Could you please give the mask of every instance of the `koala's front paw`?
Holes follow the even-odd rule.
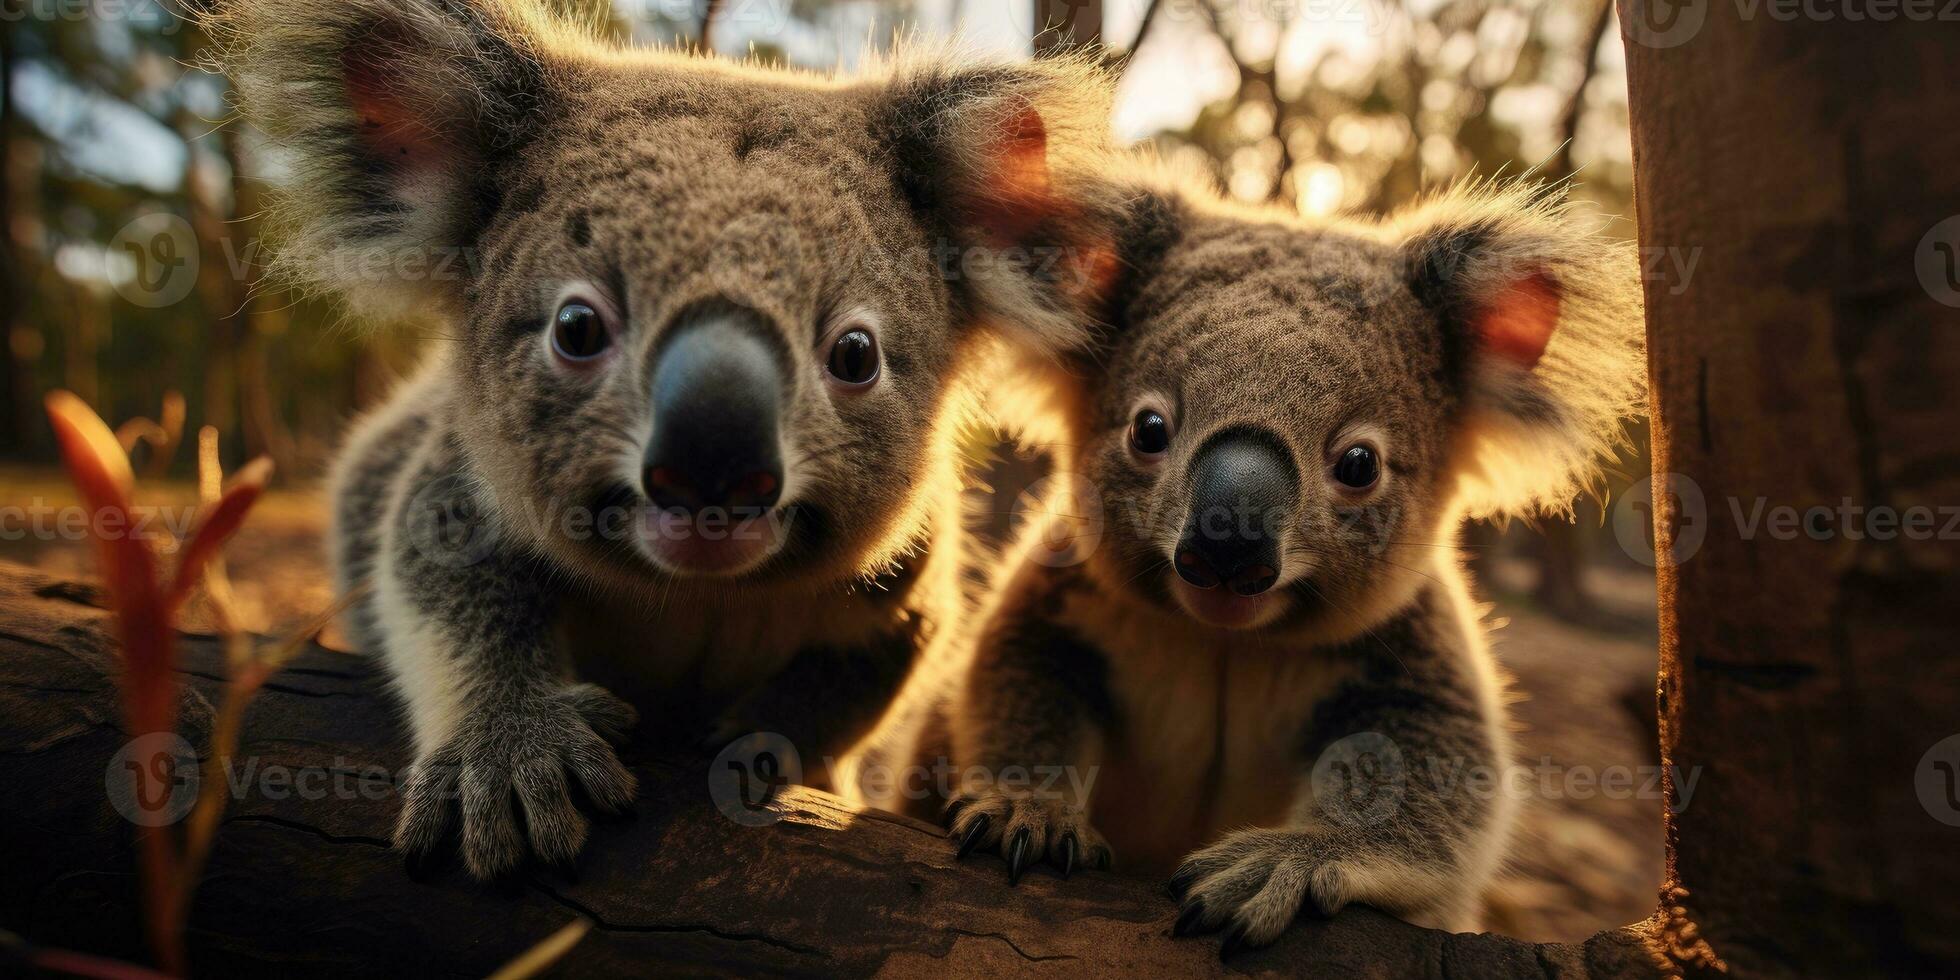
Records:
[[[1112,862],[1112,852],[1100,834],[1090,825],[1085,808],[1054,797],[1010,796],[994,790],[956,797],[947,808],[950,837],[959,842],[958,858],[977,851],[999,851],[1006,861],[1010,885],[1016,884],[1029,865],[1044,860],[1059,870],[1065,880],[1078,865],[1106,870]]]
[[[1295,831],[1246,830],[1230,833],[1221,840],[1188,856],[1170,880],[1169,888],[1182,906],[1172,934],[1181,936],[1227,929],[1220,955],[1229,955],[1237,948],[1270,945],[1308,902],[1322,915],[1331,915],[1356,898],[1355,883],[1368,862],[1336,837]]]
[[[585,841],[588,823],[573,802],[572,783],[600,810],[617,814],[630,806],[637,787],[633,776],[622,766],[607,739],[620,740],[637,720],[633,708],[593,684],[575,684],[473,708],[445,742],[413,763],[405,783],[395,840],[413,868],[427,861],[446,841],[460,818],[462,855],[469,873],[483,880],[514,871],[528,854],[567,868]]]

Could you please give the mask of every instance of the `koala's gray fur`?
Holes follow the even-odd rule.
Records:
[[[1463,516],[1563,509],[1619,438],[1643,391],[1637,269],[1629,248],[1600,240],[1546,193],[1521,185],[1466,185],[1382,222],[1320,222],[1222,203],[1187,180],[1148,175],[1134,183],[1105,343],[1063,382],[1061,437],[1078,486],[1050,496],[1047,520],[1009,554],[973,642],[971,668],[951,717],[955,758],[967,783],[948,811],[962,851],[999,849],[1014,875],[1042,860],[1065,869],[1116,859],[1130,869],[1168,873],[1183,904],[1179,933],[1227,929],[1229,945],[1270,943],[1303,908],[1325,914],[1359,901],[1449,929],[1473,926],[1483,885],[1501,862],[1512,825],[1512,796],[1478,791],[1476,779],[1503,775],[1510,757],[1502,684],[1454,545]],[[1282,447],[1298,471],[1298,490],[1277,527],[1280,577],[1244,621],[1220,627],[1171,569],[1191,490],[1187,468],[1206,440],[1248,430]],[[1339,453],[1359,439],[1381,450],[1382,476],[1366,494],[1350,495],[1329,476]],[[1169,450],[1150,460],[1132,451],[1128,429],[1143,404],[1174,419]],[[998,785],[999,772],[1070,766],[1061,793]],[[1551,330],[1542,351],[1507,352],[1505,336],[1520,325]]]
[[[507,0],[224,0],[206,22],[254,120],[291,172],[276,216],[288,239],[283,266],[373,314],[435,317],[449,337],[390,402],[357,426],[333,474],[333,559],[341,588],[374,584],[350,618],[357,643],[384,656],[405,702],[416,746],[396,842],[415,856],[446,849],[453,833],[473,874],[499,875],[528,856],[569,861],[587,833],[575,794],[609,811],[631,803],[635,783],[609,745],[635,726],[635,703],[662,732],[713,740],[756,730],[787,734],[820,781],[823,760],[871,740],[894,690],[945,641],[959,612],[956,438],[973,413],[975,379],[1002,337],[1033,351],[1079,343],[1085,321],[1076,299],[1109,263],[1055,201],[1078,199],[1067,178],[1102,145],[1108,83],[1085,61],[951,67],[925,55],[835,79],[607,45],[554,18],[548,5]],[[783,537],[761,564],[723,578],[673,574],[630,541],[564,523],[574,508],[645,515],[638,472],[651,427],[646,365],[681,310],[726,299],[774,323],[793,378],[784,401]],[[599,294],[616,322],[615,359],[582,375],[554,366],[544,340],[558,293],[573,281]],[[841,397],[824,385],[818,342],[840,317],[876,324],[884,372],[873,390]],[[945,275],[934,249],[1048,249],[1059,262],[992,261]],[[422,276],[364,274],[361,264],[322,260],[347,251],[427,258]]]

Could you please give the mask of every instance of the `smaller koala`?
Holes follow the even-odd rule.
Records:
[[[1381,222],[1317,221],[1226,204],[1180,180],[1140,176],[1118,239],[1123,275],[1111,286],[1104,342],[1057,380],[1060,421],[1076,485],[1035,508],[1049,515],[1007,555],[972,638],[968,673],[947,720],[963,783],[946,810],[959,853],[1001,852],[1011,881],[1042,861],[1067,874],[1121,856],[1128,869],[1170,873],[1179,935],[1226,930],[1226,949],[1271,943],[1303,908],[1325,915],[1358,901],[1437,927],[1472,929],[1482,888],[1504,858],[1515,806],[1501,781],[1510,757],[1502,684],[1454,545],[1463,518],[1565,509],[1616,447],[1645,387],[1636,266],[1630,248],[1593,235],[1545,187],[1468,183]]]

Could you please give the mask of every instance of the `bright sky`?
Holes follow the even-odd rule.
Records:
[[[145,113],[81,90],[40,64],[28,62],[16,68],[16,101],[23,113],[61,142],[66,156],[85,172],[109,180],[165,191],[175,187],[184,171],[185,149],[174,134]],[[1190,123],[1203,106],[1230,93],[1237,75],[1221,43],[1195,19],[1199,16],[1188,4],[1168,2],[1149,40],[1132,65],[1119,92],[1114,124],[1119,135],[1131,141]],[[780,46],[796,63],[854,65],[869,38],[893,27],[878,21],[879,4],[847,0],[834,4],[819,25],[800,24],[787,16],[791,0],[727,0],[715,47],[723,53],[740,57],[753,42]],[[914,28],[927,37],[953,37],[975,51],[1023,58],[1031,52],[1032,4],[1024,0],[915,0]],[[1295,37],[1286,61],[1299,61],[1324,44],[1374,43],[1364,15],[1368,0],[1316,0],[1327,5],[1307,37]],[[1121,47],[1132,42],[1148,0],[1106,0],[1105,36]],[[617,10],[665,11],[690,6],[690,0],[614,0]],[[106,50],[128,51],[127,35],[102,38]],[[126,25],[104,26],[110,32],[127,31]],[[201,82],[198,72],[186,71],[187,78]]]

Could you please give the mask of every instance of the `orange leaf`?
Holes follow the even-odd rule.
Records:
[[[271,475],[272,463],[268,457],[260,457],[240,470],[219,498],[203,508],[186,542],[168,598],[173,611],[188,596],[208,562],[218,550],[241,526],[248,512],[262,494]]]
[[[156,553],[136,531],[130,513],[134,488],[134,474],[113,432],[80,398],[63,390],[49,394],[45,402],[61,455],[89,513],[91,532],[96,541],[98,560],[114,609],[126,667],[123,687],[132,736],[173,729],[177,704],[177,683],[172,671],[175,628],[158,586]]]

